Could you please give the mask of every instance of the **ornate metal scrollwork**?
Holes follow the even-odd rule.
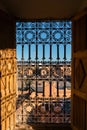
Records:
[[[48,42],[48,41],[50,37],[49,31],[44,30],[40,30],[38,35],[39,37],[38,36],[39,41],[44,42]]]
[[[47,78],[48,74],[49,76],[49,71],[46,67],[42,67],[40,70],[40,76],[43,78]]]
[[[59,30],[55,30],[55,32],[53,29],[53,35],[52,33],[53,37],[53,41],[54,41],[58,42],[63,41],[63,31]]]
[[[31,42],[33,42],[35,39],[35,35],[36,37],[35,32],[36,31],[28,30],[30,31],[25,31],[25,40]]]
[[[61,68],[59,67],[53,67],[52,70],[53,75],[56,79],[57,78],[62,76]]]
[[[28,68],[26,69],[27,73],[27,76],[32,77],[35,75],[34,70],[33,68]]]
[[[35,43],[33,42],[41,43],[45,42],[46,43],[52,42],[53,43],[58,43],[58,44],[62,42],[63,43],[65,43],[64,39],[66,39],[66,42],[70,43],[72,39],[71,38],[71,23],[69,22],[55,22],[57,21],[53,22],[50,21],[46,22],[31,22],[21,23],[17,22],[16,25],[17,30],[16,31],[16,42],[19,43],[21,42],[26,43]],[[65,31],[66,33],[63,32]]]

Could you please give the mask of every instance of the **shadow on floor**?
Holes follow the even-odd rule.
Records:
[[[17,126],[18,127],[14,130],[72,130],[70,124],[33,124],[31,125],[26,125],[28,126],[23,125]]]

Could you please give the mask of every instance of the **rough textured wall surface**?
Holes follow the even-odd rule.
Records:
[[[16,50],[14,49],[7,49],[3,50],[0,50],[0,97],[1,105],[0,103],[1,113],[0,117],[1,119],[1,130],[13,130],[15,126],[15,118],[16,104],[15,106],[16,102],[16,81],[15,83],[16,79],[16,52],[15,54]]]

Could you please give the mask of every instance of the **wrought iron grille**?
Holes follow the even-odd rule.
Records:
[[[37,21],[35,22],[16,22],[16,32],[17,58],[18,80],[17,78],[18,86],[18,93],[16,109],[17,109],[17,123],[28,123],[26,124],[33,123],[69,123],[70,121],[70,109],[71,87],[71,42],[72,38],[71,33],[71,21],[47,21],[43,22],[41,21]]]

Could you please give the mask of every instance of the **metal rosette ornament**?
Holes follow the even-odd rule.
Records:
[[[23,108],[25,109],[23,109],[25,113],[26,114],[32,113],[35,107],[33,104],[29,103],[25,103]]]
[[[53,67],[51,71],[53,76],[57,78],[59,78],[59,77],[61,74],[61,68],[57,67]]]
[[[25,40],[29,42],[34,42],[35,38],[36,34],[35,36],[35,31],[29,30],[30,31],[26,31],[25,34]]]
[[[23,111],[24,117],[24,121],[28,123],[31,122],[32,122],[32,117],[36,114],[34,113],[35,109],[35,106],[31,103],[27,103],[23,104]]]
[[[52,33],[53,41],[58,42],[62,42],[63,40],[63,31],[57,30],[55,31],[54,29]]]
[[[38,34],[40,42],[48,42],[49,38],[49,31],[43,30],[39,31],[39,34]]]
[[[47,78],[48,74],[49,74],[49,70],[45,67],[42,67],[40,70],[40,74],[41,78]]]
[[[30,78],[34,76],[35,74],[34,73],[34,69],[32,68],[28,68],[27,71],[27,76]]]
[[[58,105],[54,107],[54,113],[59,114],[60,114],[62,109],[61,110],[61,105],[59,103]]]

